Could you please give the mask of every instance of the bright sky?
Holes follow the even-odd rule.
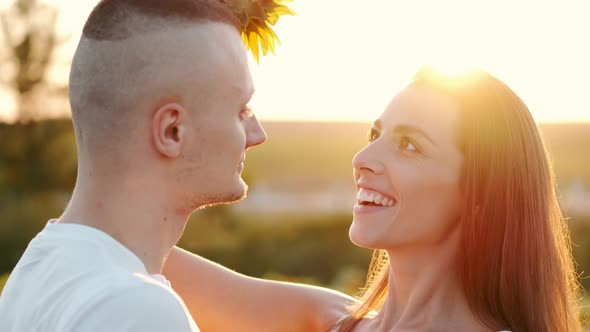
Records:
[[[294,0],[291,5],[298,15],[280,19],[276,30],[282,42],[275,56],[262,58],[260,65],[250,61],[257,92],[251,104],[261,120],[354,120],[371,121],[378,116],[392,97],[422,64],[433,64],[443,68],[482,67],[508,83],[525,101],[538,121],[549,122],[590,121],[590,2],[586,0],[494,0],[379,0],[363,1],[341,0]],[[77,42],[82,25],[96,0],[46,0],[60,5],[62,9],[61,30],[71,32],[73,42]],[[66,77],[68,60],[73,53],[73,44],[60,52],[61,64],[54,72],[57,81]],[[5,7],[9,0],[0,0],[0,7]]]

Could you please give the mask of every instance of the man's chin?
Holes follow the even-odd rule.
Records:
[[[235,203],[240,201],[246,198],[248,187],[243,181],[240,188],[238,188],[234,191],[210,195],[203,201],[205,202],[200,202],[199,209],[214,206]]]
[[[204,207],[210,207],[219,205],[223,205],[235,203],[239,202],[245,198],[246,197],[246,193],[245,192],[241,194],[227,194],[226,196],[222,196],[216,199],[212,199],[210,202],[206,203]]]

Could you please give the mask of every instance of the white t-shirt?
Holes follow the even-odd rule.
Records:
[[[0,332],[74,331],[89,332],[99,331],[186,332],[199,332],[198,328],[180,297],[172,289],[168,281],[162,275],[150,275],[141,260],[125,247],[107,234],[94,228],[75,224],[56,224],[51,221],[30,243],[8,280],[0,297]]]

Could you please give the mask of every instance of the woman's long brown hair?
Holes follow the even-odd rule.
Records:
[[[581,330],[577,306],[579,285],[572,258],[568,228],[558,203],[554,177],[547,151],[537,127],[526,105],[507,85],[485,72],[475,71],[460,76],[448,77],[424,67],[417,74],[412,84],[434,89],[451,97],[461,109],[461,120],[458,144],[464,155],[461,186],[466,203],[462,216],[462,235],[458,259],[459,274],[470,309],[480,321],[491,329],[508,329],[514,332],[560,332]],[[351,314],[338,324],[338,331],[352,331],[359,321],[373,310],[380,311],[388,292],[388,263],[386,253],[376,249],[371,265],[366,288],[360,304],[351,309]]]

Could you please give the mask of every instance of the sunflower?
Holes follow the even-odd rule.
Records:
[[[252,53],[256,62],[259,62],[260,54],[266,55],[270,52],[274,54],[274,49],[276,44],[280,44],[280,40],[272,28],[282,15],[292,15],[296,14],[284,3],[291,2],[291,0],[224,0],[229,6],[240,22],[241,26],[241,35],[246,46]]]

